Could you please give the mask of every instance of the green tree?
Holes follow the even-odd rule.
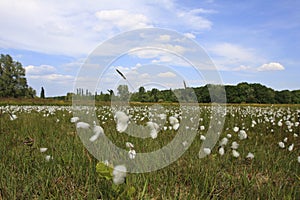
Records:
[[[41,89],[40,98],[43,98],[44,100],[45,96],[45,91],[43,87]]]
[[[0,89],[1,87],[0,93],[0,97],[28,97],[32,98],[35,96],[35,92],[32,88],[27,85],[27,81],[25,77],[25,70],[22,66],[22,64],[16,61],[14,61],[10,55],[5,55],[1,54],[0,59]]]
[[[126,85],[119,85],[117,89],[118,91],[119,96],[121,101],[125,101],[130,100],[128,99],[130,94],[129,93],[128,86]]]

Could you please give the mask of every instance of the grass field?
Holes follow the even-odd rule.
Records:
[[[86,150],[76,132],[76,124],[69,122],[73,116],[71,107],[67,106],[4,106],[0,107],[0,199],[300,199],[300,164],[298,160],[300,155],[300,130],[298,114],[300,110],[300,106],[232,106],[228,105],[224,128],[219,139],[228,138],[228,144],[224,145],[225,154],[221,156],[218,150],[218,143],[209,155],[202,159],[197,158],[202,141],[200,135],[205,135],[209,126],[210,108],[207,104],[200,106],[201,118],[200,125],[204,126],[204,130],[199,130],[195,139],[183,156],[173,163],[166,167],[157,171],[139,174],[127,174],[125,183],[117,186],[111,181],[100,177],[96,170],[97,160]],[[106,135],[118,146],[125,149],[125,144],[128,140],[134,144],[136,152],[147,152],[171,141],[176,134],[175,130],[169,128],[169,124],[164,125],[159,133],[157,139],[148,139],[141,143],[139,139],[117,132],[113,114],[108,106],[98,106],[96,111],[100,124],[103,128]],[[144,105],[134,106],[131,118],[144,123],[149,115],[149,107]],[[240,146],[235,150],[240,154],[237,158],[233,156],[231,146],[235,140]],[[168,116],[178,113],[178,107],[165,105],[168,110]],[[239,131],[235,132],[234,126],[246,132],[248,138],[239,140]],[[246,158],[249,152],[253,154],[254,158]],[[41,152],[39,148],[47,148],[46,152]],[[135,188],[135,192],[128,192],[129,188]]]

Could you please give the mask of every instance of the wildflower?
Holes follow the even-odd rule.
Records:
[[[206,141],[206,137],[202,135],[200,135],[200,140],[204,141],[205,139]]]
[[[224,146],[221,146],[218,151],[221,156],[224,155],[225,151],[223,147]]]
[[[128,153],[130,159],[135,159],[136,155],[136,151],[134,149],[130,149]]]
[[[280,142],[278,143],[280,148],[285,148],[285,144],[282,142]]]
[[[239,152],[237,152],[234,148],[232,151],[232,155],[236,158],[240,156]]]
[[[76,124],[76,128],[79,129],[79,128],[83,129],[87,129],[91,126],[87,123],[83,122],[79,122]]]
[[[246,157],[246,158],[253,159],[254,158],[254,154],[250,152],[249,152],[247,156]]]
[[[244,130],[240,130],[239,134],[238,135],[239,139],[242,140],[246,139],[247,137],[247,135],[245,131]]]
[[[40,148],[40,152],[42,153],[47,151],[49,149],[47,148]]]
[[[231,138],[233,136],[231,134],[227,134],[227,138]]]
[[[94,126],[93,130],[94,134],[89,140],[92,142],[96,141],[97,140],[99,136],[104,135],[104,131],[102,127],[100,126]]]
[[[79,117],[73,117],[70,119],[71,123],[77,123],[75,122],[79,121]]]
[[[118,185],[124,183],[126,176],[126,172],[127,170],[125,166],[123,165],[117,165],[119,166],[115,166],[113,172],[113,180],[114,184]]]
[[[233,141],[231,147],[232,149],[236,149],[240,146],[239,145],[238,143],[234,141],[234,143]]]
[[[286,143],[288,139],[286,136],[283,141]]]
[[[300,163],[300,156],[298,156],[297,161],[298,159],[298,163]]]
[[[294,144],[291,144],[288,148],[289,151],[292,151],[294,147]]]
[[[234,132],[238,132],[239,131],[239,127],[234,127],[233,130]]]
[[[205,155],[207,155],[211,154],[211,149],[209,148],[203,148],[203,153],[204,151]]]
[[[129,118],[125,113],[121,111],[118,111],[116,112],[114,117],[117,123],[117,131],[121,133],[125,131],[126,130],[128,126]]]
[[[280,127],[283,125],[281,121],[280,121],[276,124]]]

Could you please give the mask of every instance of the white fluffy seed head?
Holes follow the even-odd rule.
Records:
[[[221,156],[223,156],[225,152],[224,148],[222,147],[224,146],[220,147],[218,151]]]
[[[233,141],[231,147],[232,149],[236,149],[240,146],[239,145],[238,143],[234,141],[234,143]]]
[[[238,157],[240,156],[239,152],[237,152],[234,148],[232,151],[232,155],[237,158]]]
[[[119,165],[115,166],[115,167],[113,171],[113,180],[114,184],[118,185],[124,183],[126,175],[126,171],[127,171],[126,167],[123,165]]]
[[[203,153],[204,151],[205,155],[207,155],[211,154],[211,149],[209,148],[203,148]]]
[[[285,148],[285,144],[283,142],[279,142],[278,144],[280,148]]]
[[[250,152],[249,152],[246,157],[246,158],[251,159],[255,158],[254,157],[254,154]]]

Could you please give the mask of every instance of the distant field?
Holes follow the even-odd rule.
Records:
[[[97,160],[86,150],[76,132],[76,124],[70,122],[72,115],[71,102],[55,101],[23,101],[8,100],[0,102],[0,146],[0,199],[126,199],[300,199],[300,129],[299,120],[300,105],[227,105],[227,112],[224,128],[218,142],[209,155],[202,159],[198,158],[199,149],[209,126],[211,109],[210,104],[200,105],[200,127],[195,139],[189,148],[180,159],[166,167],[157,171],[140,174],[127,174],[126,182],[116,187],[112,181],[100,177],[96,170]],[[177,131],[171,128],[169,121],[164,124],[160,124],[160,130],[156,139],[142,140],[117,132],[112,112],[109,105],[98,105],[96,110],[97,116],[105,134],[119,147],[126,149],[125,144],[128,140],[134,144],[136,152],[147,152],[171,141],[175,137]],[[131,118],[143,124],[148,121],[152,114],[147,104],[136,104],[130,108]],[[182,117],[176,105],[162,104],[168,110],[167,117],[176,116],[180,122]],[[223,143],[224,155],[220,155],[218,147],[223,138],[228,138],[228,144]],[[239,145],[233,155],[232,144],[235,140]],[[240,130],[244,130],[247,136],[241,140]],[[43,103],[62,106],[35,106]],[[126,191],[132,187],[136,189],[133,193]],[[246,158],[250,153],[254,154],[254,158]],[[46,152],[41,152],[41,148],[47,148]],[[7,106],[8,102],[15,105]],[[21,107],[15,104],[24,104]]]

